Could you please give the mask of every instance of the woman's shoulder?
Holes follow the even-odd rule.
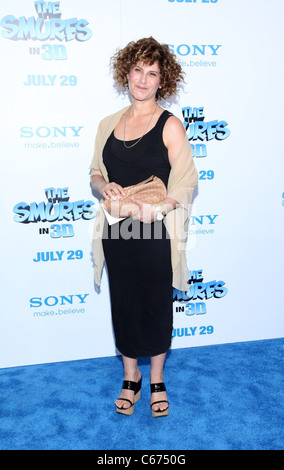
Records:
[[[97,132],[97,137],[100,142],[105,143],[107,139],[114,129],[119,121],[122,115],[126,112],[129,107],[126,107],[114,113],[103,118],[99,123],[98,129]]]
[[[181,120],[171,112],[167,111],[168,115],[168,119],[166,121],[164,128],[164,135],[173,138],[173,141],[177,136],[181,136],[184,137],[186,133],[184,126]]]
[[[123,108],[116,112],[106,116],[100,121],[99,126],[102,127],[106,127],[114,122],[119,120],[122,115],[129,109],[129,106],[128,106],[124,108]]]

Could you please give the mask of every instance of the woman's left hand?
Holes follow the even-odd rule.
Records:
[[[133,220],[140,220],[140,222],[147,223],[152,223],[156,218],[156,212],[154,206],[150,204],[142,202],[142,201],[133,197],[132,200],[137,206],[137,211],[133,212],[132,215]]]

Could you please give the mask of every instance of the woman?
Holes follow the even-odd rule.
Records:
[[[125,373],[121,394],[116,402],[117,412],[129,415],[134,412],[134,403],[140,398],[142,377],[138,367],[137,357],[151,356],[151,408],[153,417],[166,416],[169,412],[169,404],[163,379],[163,375],[166,352],[170,349],[173,323],[172,286],[187,291],[188,270],[186,265],[185,244],[189,209],[193,190],[199,179],[192,158],[192,151],[181,121],[158,105],[157,101],[177,93],[177,87],[183,76],[181,68],[167,45],[161,45],[151,37],[130,43],[113,57],[114,79],[118,85],[128,89],[132,105],[104,119],[100,124],[96,139],[95,152],[91,167],[92,186],[106,199],[120,198],[124,193],[124,187],[136,184],[154,175],[163,180],[168,192],[166,199],[155,205],[142,203],[139,199],[133,199],[137,207],[130,218],[119,222],[113,226],[108,225],[101,210],[96,219],[94,253],[96,283],[99,284],[104,258],[108,267],[113,325],[117,348],[122,353]]]

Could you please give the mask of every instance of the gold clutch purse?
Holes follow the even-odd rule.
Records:
[[[137,205],[130,199],[134,197],[140,200],[145,203],[153,204],[157,204],[162,201],[164,201],[167,196],[167,191],[166,187],[161,179],[153,175],[150,178],[135,185],[129,186],[124,188],[125,195],[120,198],[115,200],[111,199],[108,200],[104,199],[104,206],[107,211],[111,216],[119,218],[127,217],[131,216],[133,211],[137,209]]]

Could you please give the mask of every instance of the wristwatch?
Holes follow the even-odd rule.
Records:
[[[167,205],[163,202],[159,202],[161,203],[155,204],[156,220],[161,221],[162,221],[167,214]]]

